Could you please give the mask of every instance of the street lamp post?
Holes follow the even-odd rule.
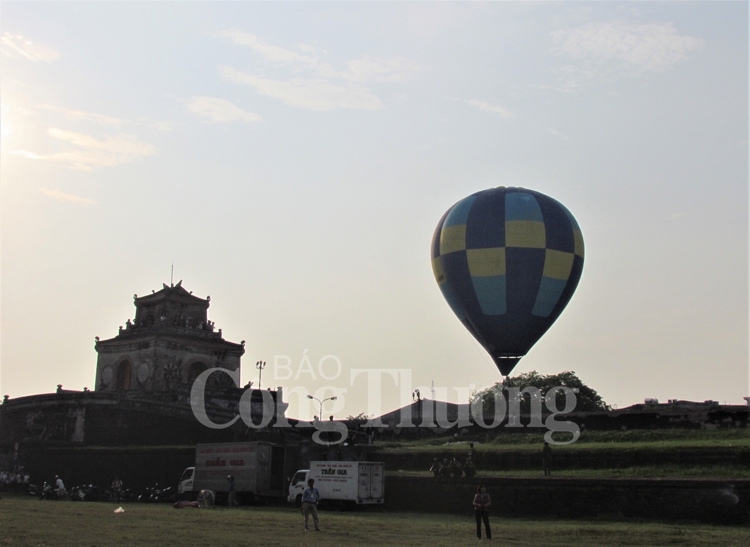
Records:
[[[417,401],[417,414],[418,412],[417,421],[417,432],[418,438],[421,438],[420,424],[422,417],[422,400],[421,395],[419,389],[415,389],[412,394],[413,400]]]
[[[322,422],[323,418],[323,414],[322,412],[323,404],[327,401],[333,401],[337,400],[337,396],[334,396],[321,400],[313,396],[308,394],[306,398],[311,399],[318,401],[320,406],[320,411],[319,418]]]
[[[308,394],[306,398],[311,399],[318,401],[320,406],[320,412],[319,417],[320,421],[323,421],[323,414],[322,410],[323,408],[323,404],[327,401],[333,401],[337,400],[337,396],[334,396],[321,400],[313,396]],[[330,444],[328,440],[326,440],[326,447]]]
[[[256,363],[256,367],[259,371],[259,376],[258,389],[261,389],[261,383],[262,371],[266,366],[266,362],[264,361],[259,361]]]

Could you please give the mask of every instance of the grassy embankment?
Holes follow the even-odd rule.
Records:
[[[476,544],[473,518],[460,516],[370,512],[364,511],[351,513],[321,512],[322,533],[304,532],[299,511],[289,508],[191,509],[176,510],[168,505],[124,504],[125,513],[113,514],[114,504],[41,501],[31,498],[12,496],[0,500],[0,544],[9,546],[102,547],[121,545],[132,547],[160,545],[212,545],[221,544],[241,546],[338,545],[343,547],[414,546],[451,547]],[[517,547],[560,546],[631,546],[654,545],[705,546],[744,546],[750,543],[750,528],[701,525],[689,523],[671,524],[647,522],[566,521],[525,519],[500,519],[492,517],[493,542]]]
[[[634,465],[622,465],[610,468],[567,468],[558,466],[555,470],[555,476],[590,478],[750,478],[750,466],[736,461],[743,458],[750,462],[750,429],[702,430],[670,429],[666,430],[584,431],[576,443],[554,446],[554,454],[563,456],[587,453],[595,457],[625,460],[631,455],[641,463]],[[384,460],[398,462],[398,469],[390,467],[389,474],[429,475],[423,464],[427,458],[457,455],[462,460],[469,450],[468,440],[457,442],[448,437],[398,442],[385,442],[377,444],[376,455]],[[480,460],[492,461],[493,456],[514,455],[538,459],[540,448],[544,440],[544,433],[525,433],[500,434],[487,438],[484,442],[474,441]],[[495,469],[486,465],[481,476],[539,476],[538,469]],[[691,457],[680,463],[670,462],[669,455],[690,453]],[[417,470],[408,464],[410,459],[421,464]],[[644,464],[643,460],[653,460],[657,464]]]

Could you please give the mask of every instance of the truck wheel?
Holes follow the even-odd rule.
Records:
[[[295,499],[295,502],[297,507],[301,507],[302,505],[302,495],[300,494],[298,494]]]

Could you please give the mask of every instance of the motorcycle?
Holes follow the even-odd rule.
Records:
[[[41,500],[44,499],[56,500],[59,499],[56,492],[48,482],[44,482],[42,486],[39,486],[34,484],[30,484],[28,491],[30,495],[37,497]]]
[[[161,491],[159,488],[158,482],[152,487],[146,487],[140,495],[138,495],[138,502],[151,503],[158,501],[158,497]]]
[[[98,486],[91,484],[86,485],[82,485],[71,488],[68,494],[71,500],[76,501],[99,501],[101,498],[101,492]]]
[[[142,494],[138,496],[138,501],[150,503],[169,502],[173,502],[175,497],[174,487],[160,488],[157,482],[153,487],[149,487],[144,490]]]
[[[170,486],[160,491],[157,501],[162,502],[166,502],[170,503],[174,502],[176,497],[176,493],[174,488]]]

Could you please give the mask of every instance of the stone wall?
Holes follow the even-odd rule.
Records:
[[[679,465],[683,466],[728,465],[745,466],[750,472],[750,447],[697,447],[670,449],[661,449],[644,447],[617,451],[577,448],[573,450],[554,449],[553,469],[614,469],[641,466]],[[478,457],[478,468],[500,471],[505,470],[542,470],[541,450],[510,450],[491,452],[479,452]],[[463,463],[466,455],[466,448],[456,452],[447,447],[444,452],[398,453],[386,452],[381,454],[375,453],[378,460],[386,462],[387,468],[391,470],[428,471],[435,457],[452,459],[455,455]]]
[[[176,391],[146,398],[133,396],[129,397],[123,392],[112,394],[93,392],[64,392],[11,399],[0,406],[0,444],[32,442],[75,443],[110,446],[195,444],[205,442],[223,442],[244,439],[250,431],[239,419],[232,428],[213,429],[200,424],[191,409],[187,387]],[[208,417],[217,424],[227,423],[238,415],[238,403],[245,389],[206,389],[206,408]],[[262,393],[258,390],[253,390],[251,406],[255,423],[259,423],[262,410]],[[270,392],[274,400],[278,392]]]
[[[123,479],[125,487],[142,488],[156,484],[176,487],[179,478],[184,469],[194,464],[195,454],[195,446],[157,447],[119,447],[115,449],[104,447],[98,448],[51,446],[26,444],[18,457],[24,464],[30,475],[32,483],[53,482],[55,475],[59,475],[64,481],[67,488],[82,484],[94,484],[107,489],[116,475]]]
[[[719,523],[750,523],[750,479],[725,481],[705,480],[674,480],[531,478],[488,478],[481,479],[492,499],[491,517],[596,518],[644,518],[666,520],[688,520]],[[479,480],[459,479],[436,479],[429,477],[400,477],[391,475],[386,477],[384,509],[390,511],[418,511],[472,515],[472,502]]]
[[[107,488],[115,476],[119,476],[128,487],[143,488],[157,483],[174,487],[185,468],[195,464],[195,445],[122,447],[91,447],[63,445],[56,446],[45,443],[27,443],[20,448],[19,459],[29,471],[32,483],[51,482],[55,475],[61,475],[67,487],[82,484],[94,484]],[[309,468],[309,461],[334,459],[355,460],[369,460],[367,447],[347,447],[331,449],[306,441],[284,443],[284,476],[286,480],[285,489],[297,469]]]

